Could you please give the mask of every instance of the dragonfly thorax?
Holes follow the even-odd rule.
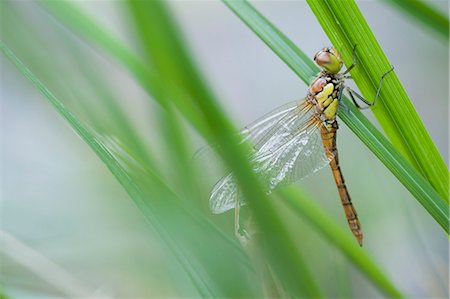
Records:
[[[311,83],[308,93],[307,100],[311,105],[315,106],[316,113],[318,118],[324,123],[329,123],[334,121],[336,116],[337,111],[339,104],[339,95],[342,89],[343,85],[343,78],[338,74],[331,74],[327,72],[321,72],[317,78]]]

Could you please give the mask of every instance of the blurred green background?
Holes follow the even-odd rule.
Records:
[[[3,292],[12,298],[58,297],[62,296],[104,298],[196,297],[203,296],[173,252],[158,229],[150,228],[143,214],[100,160],[6,58],[2,55],[1,133],[2,141],[1,227],[2,231],[1,278]],[[109,135],[111,143],[121,145],[115,138],[122,135],[132,140],[107,99],[113,99],[146,151],[151,153],[164,179],[183,195],[190,187],[175,173],[189,175],[186,169],[177,170],[175,152],[170,152],[170,119],[126,71],[101,51],[76,36],[35,2],[2,2],[2,39],[87,126],[100,133],[117,130],[117,136]],[[397,180],[345,125],[341,124],[338,139],[342,169],[365,234],[364,249],[402,292],[412,298],[448,298],[448,239],[436,223]],[[198,66],[226,112],[239,128],[285,102],[304,97],[308,87],[222,3],[205,1],[175,1],[168,4]],[[386,3],[377,1],[358,1],[359,6],[397,73],[440,152],[448,165],[449,60],[447,42],[403,15]],[[307,224],[281,205],[276,204],[300,253],[326,297],[356,298],[383,297],[340,253]],[[214,230],[200,230],[194,233],[195,225],[183,227],[183,222],[169,220],[170,211],[163,211],[158,215],[174,225],[167,230],[183,235],[187,242],[218,272],[211,280],[222,280],[220,291],[212,293],[228,297],[260,297],[262,288],[259,277],[238,250],[231,252],[212,236]],[[259,1],[253,3],[258,10],[281,29],[301,49],[312,56],[329,42],[307,4],[302,1]],[[75,3],[138,53],[139,45],[130,16],[120,2],[85,1]],[[345,230],[347,225],[330,171],[325,169],[296,184],[304,190]],[[208,215],[207,186],[201,186],[198,196],[187,194],[190,204],[229,237],[233,239],[233,211],[219,216]],[[188,124],[174,115],[183,129],[188,150],[191,156],[205,143]],[[447,1],[429,1],[430,5],[445,13],[449,10]],[[197,273],[205,270],[190,260]],[[143,192],[151,197],[153,188]],[[213,288],[218,282],[205,283]],[[375,122],[369,110],[366,115]]]

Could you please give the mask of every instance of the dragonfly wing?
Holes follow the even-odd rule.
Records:
[[[281,120],[288,114],[291,113],[299,107],[304,107],[304,101],[293,101],[279,107],[263,116],[252,123],[248,125],[240,131],[240,135],[243,139],[242,142],[248,141],[251,143],[255,144],[259,142],[261,138],[265,136],[267,132],[271,129]],[[217,164],[220,159],[215,150],[209,146],[204,146],[197,151],[194,155],[194,160],[198,161],[199,165],[201,162],[202,164],[206,163],[209,165],[213,164]],[[216,168],[223,168],[223,165],[219,166]]]
[[[258,144],[265,135],[266,137],[270,130],[273,130],[276,125],[281,125],[281,121],[289,114],[294,115],[299,113],[305,106],[305,100],[301,100],[299,101],[292,101],[277,108],[258,119],[241,130],[239,135],[243,137],[242,142],[248,141],[253,144]],[[220,159],[214,149],[209,146],[204,146],[197,151],[194,155],[194,159],[202,163],[211,163],[215,164]]]
[[[245,127],[240,133],[244,137],[244,141],[249,141],[254,144],[258,144],[266,135],[284,120],[286,120],[288,115],[292,115],[299,114],[306,104],[305,99],[298,101],[293,101],[283,105],[266,114],[260,118]]]
[[[315,122],[313,113],[303,101],[289,103],[273,111],[245,128],[242,132],[246,139],[254,143],[253,151],[250,155],[250,161],[262,184],[268,193],[279,185],[289,184],[303,178],[327,165],[334,156],[330,153],[326,154],[322,144],[319,127],[320,123]],[[238,195],[241,204],[245,203],[238,189],[232,174],[228,174],[218,181],[211,192],[210,201],[210,208],[215,213],[221,213],[235,207]]]
[[[222,178],[215,184],[211,193],[209,203],[211,211],[215,214],[219,214],[227,211],[231,209],[235,208],[237,199],[240,195],[238,191],[238,187],[232,174],[230,173]],[[243,198],[239,197],[240,203],[243,203]]]
[[[261,181],[266,188],[268,192],[281,185],[287,185],[304,178],[316,172],[326,166],[330,160],[334,158],[334,154],[330,153],[326,153],[324,149],[320,132],[319,124],[299,132],[294,136],[279,147],[275,151],[255,156],[253,163],[254,169],[259,175]]]

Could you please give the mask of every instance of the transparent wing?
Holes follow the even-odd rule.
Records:
[[[304,108],[306,102],[302,101],[293,101],[279,107],[263,116],[241,130],[239,135],[243,137],[243,142],[248,141],[254,145],[254,151],[262,139],[272,133],[275,125],[286,117],[289,113],[292,115],[299,112],[298,108]],[[222,165],[216,165],[221,164],[220,159],[215,150],[209,146],[204,146],[197,151],[194,155],[194,160],[200,165],[206,165],[220,169],[225,167]],[[252,152],[248,154],[251,156]]]
[[[241,130],[240,134],[244,137],[244,141],[250,141],[255,144],[258,144],[261,140],[265,136],[276,127],[273,127],[281,121],[281,120],[285,119],[287,115],[292,115],[297,114],[303,109],[305,109],[306,102],[303,100],[299,101],[293,101],[283,105],[266,114]]]
[[[289,184],[306,177],[326,166],[333,157],[333,153],[325,153],[320,133],[320,124],[313,120],[313,112],[307,108],[304,101],[298,101],[289,103],[271,112],[242,130],[246,140],[253,142],[254,150],[250,155],[249,159],[262,184],[268,193],[278,186]],[[210,207],[213,213],[221,213],[235,207],[238,195],[240,204],[246,203],[238,189],[233,176],[231,172],[218,181],[214,186],[210,196]]]

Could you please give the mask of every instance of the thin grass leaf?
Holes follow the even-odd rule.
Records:
[[[192,161],[192,154],[193,150],[190,147],[186,130],[182,126],[182,121],[177,113],[176,109],[169,104],[164,111],[158,109],[155,114],[161,128],[162,135],[162,139],[164,142],[164,148],[166,159],[166,163],[169,169],[170,175],[175,186],[174,189],[183,193],[185,200],[189,200],[193,204],[200,204],[200,195],[198,194],[196,186],[199,184],[196,179],[197,177],[197,172]]]
[[[449,202],[449,172],[445,163],[428,133],[402,85],[393,71],[387,76],[380,93],[380,98],[372,108],[374,114],[383,128],[391,142],[430,183],[443,200],[447,203]],[[370,99],[374,98],[377,86],[382,75],[392,67],[359,9],[354,1],[341,1],[307,0],[309,5],[333,44],[339,49],[345,61],[350,64],[352,60],[352,47],[357,44],[356,50],[358,65],[350,72],[365,98]]]
[[[345,106],[349,109],[339,109],[339,116],[350,128],[368,147],[380,160],[399,180],[411,193],[416,199],[430,214],[443,229],[449,234],[449,214],[447,205],[424,178],[412,167],[392,145],[367,119],[363,114],[359,112],[349,100],[343,97]],[[227,1],[224,3],[231,8],[251,30],[253,30],[305,83],[309,84],[309,79],[317,74],[319,70],[309,58],[299,49],[283,34],[247,2],[243,1]]]
[[[245,156],[243,148],[238,146],[238,140],[235,136],[235,129],[228,120],[218,105],[213,94],[206,85],[185,48],[178,32],[164,3],[159,1],[142,2],[127,1],[137,25],[145,52],[149,55],[148,60],[157,70],[163,84],[184,92],[192,99],[192,103],[198,107],[210,129],[214,134],[215,140],[223,150],[219,152],[234,174],[249,202],[254,203],[251,207],[257,223],[263,233],[263,238],[260,243],[272,267],[290,294],[294,296],[307,296],[320,297],[319,290],[283,226],[278,215],[276,215],[250,166]]]
[[[46,294],[47,297],[55,296],[55,293],[64,295],[71,298],[90,296],[94,291],[84,282],[79,280],[65,269],[61,267],[56,263],[46,257],[9,233],[0,229],[0,252],[2,252],[2,264],[4,258],[9,259],[20,265],[25,269],[40,278],[44,284],[48,284],[51,288],[42,287],[41,292]],[[99,296],[108,299],[113,298],[108,294],[100,291]]]
[[[104,163],[128,193],[138,207],[157,233],[159,237],[173,255],[190,278],[201,296],[208,297],[224,296],[227,292],[222,292],[218,286],[222,283],[233,283],[233,279],[220,272],[223,268],[216,268],[229,259],[219,260],[215,263],[210,263],[208,254],[193,255],[198,249],[199,239],[206,235],[212,243],[207,248],[213,251],[225,250],[220,256],[240,250],[223,241],[228,241],[197,213],[184,210],[176,196],[158,176],[141,166],[139,162],[131,160],[128,156],[123,156],[121,148],[110,140],[86,127],[74,114],[70,112],[62,102],[56,98],[53,94],[2,42],[0,48],[5,55],[34,86],[39,90],[76,132],[91,148]],[[237,273],[233,273],[233,277],[238,281],[245,280],[245,269],[241,265],[245,267],[246,263],[239,260]],[[216,273],[224,282],[220,280],[212,281],[210,273]],[[228,290],[229,285],[223,287]],[[199,228],[193,231],[193,227]]]
[[[68,1],[56,1],[42,0],[38,2],[49,12],[58,18],[59,21],[64,24],[70,29],[74,29],[79,33],[81,37],[87,39],[93,44],[103,49],[122,66],[127,69],[148,93],[163,107],[168,103],[164,91],[160,89],[157,76],[144,64],[141,58],[136,55],[125,46],[105,28],[87,15],[78,7],[74,4]],[[205,124],[203,123],[198,111],[194,106],[190,105],[182,95],[178,95],[174,100],[181,111],[182,109],[192,125],[204,135],[210,134],[205,131]]]
[[[348,259],[352,263],[371,281],[390,298],[401,298],[405,297],[401,293],[366,252],[359,247],[352,236],[338,225],[327,215],[323,211],[316,203],[303,193],[296,188],[292,187],[287,187],[279,190],[277,193],[291,209],[305,219],[320,233],[343,253]]]
[[[154,156],[141,140],[132,124],[120,106],[119,101],[113,94],[104,81],[98,69],[95,69],[93,65],[86,62],[80,50],[74,47],[69,48],[72,44],[67,38],[60,46],[66,46],[66,51],[72,53],[77,63],[73,64],[75,69],[79,69],[79,73],[83,74],[82,78],[77,77],[80,81],[84,81],[87,86],[96,86],[90,90],[107,110],[107,114],[111,116],[112,121],[110,121],[106,124],[99,124],[93,128],[97,131],[106,130],[114,127],[116,134],[132,148],[136,159],[139,159],[143,165],[147,165],[152,169],[159,173],[158,164],[154,160]],[[77,101],[78,104],[83,106],[84,110],[84,115],[88,115],[91,123],[98,122],[96,113],[92,113],[92,104],[84,101]],[[81,89],[76,92],[82,92]],[[101,127],[107,126],[106,129]]]
[[[423,26],[438,34],[445,40],[448,42],[449,38],[449,26],[450,28],[449,20],[447,16],[431,6],[424,1],[418,0],[384,0],[385,3],[391,5],[399,11],[405,14],[410,17],[412,21],[420,22]]]

